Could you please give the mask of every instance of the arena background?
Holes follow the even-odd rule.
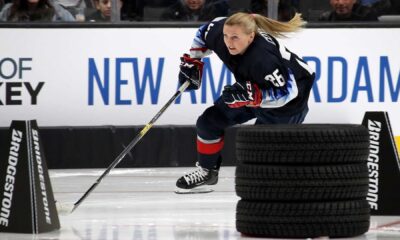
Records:
[[[42,130],[44,145],[50,168],[106,167],[178,89],[177,75],[180,55],[188,50],[196,28],[44,28],[1,28],[0,85],[0,145],[6,144],[7,130],[12,120],[23,120],[36,119]],[[316,72],[317,79],[310,97],[310,111],[305,123],[350,123],[361,124],[365,111],[388,111],[394,134],[399,142],[400,126],[399,97],[400,93],[400,51],[399,47],[400,28],[308,28],[281,41],[291,50],[304,58]],[[224,85],[234,82],[233,77],[216,56],[206,58],[202,89],[195,92],[185,92],[163,115],[152,130],[130,155],[131,161],[124,162],[121,166],[132,167],[171,166],[192,166],[195,158],[195,133],[194,124],[197,118],[220,94]],[[233,147],[235,128],[228,130],[226,149]],[[224,150],[229,155],[225,164],[235,165],[234,153]]]

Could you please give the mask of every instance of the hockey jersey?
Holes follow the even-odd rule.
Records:
[[[233,74],[236,80],[241,83],[248,81],[257,84],[263,93],[263,100],[260,107],[270,109],[284,115],[289,115],[303,110],[307,105],[309,94],[314,81],[314,71],[300,58],[278,42],[274,37],[260,29],[252,42],[243,54],[239,55],[231,55],[228,50],[224,42],[223,28],[226,18],[218,18],[213,21],[200,27],[192,44],[192,49],[196,50],[201,49],[207,53],[215,52],[218,56]],[[191,51],[192,57],[202,57],[197,55],[196,51]]]

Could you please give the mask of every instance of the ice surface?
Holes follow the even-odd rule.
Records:
[[[184,173],[193,170],[188,168],[114,169],[90,195],[72,214],[64,216],[60,214],[61,230],[36,235],[26,234],[20,234],[0,233],[0,240],[71,239],[84,240],[157,240],[182,239],[195,240],[202,239],[211,240],[262,239],[243,236],[235,229],[235,218],[236,204],[239,199],[235,194],[234,185],[234,167],[221,167],[220,178],[212,193],[183,195],[174,193],[176,180]],[[55,197],[61,204],[72,204],[79,199],[82,195],[104,171],[104,169],[87,169],[83,170],[49,170]],[[400,217],[372,217],[370,230],[367,234],[352,239],[379,240],[400,239]]]

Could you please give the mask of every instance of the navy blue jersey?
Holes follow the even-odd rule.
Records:
[[[267,33],[260,30],[256,35],[253,41],[242,55],[231,55],[228,50],[224,42],[223,31],[223,26],[226,18],[222,18],[214,21],[199,28],[199,30],[192,46],[209,49],[216,53],[218,56],[234,75],[236,81],[241,82],[249,81],[258,85],[263,92],[262,108],[272,108],[278,112],[290,114],[300,111],[306,107],[309,95],[314,79],[314,74],[307,64],[295,54],[291,52],[278,42],[274,37]]]

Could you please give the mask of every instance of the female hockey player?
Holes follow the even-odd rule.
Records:
[[[314,73],[302,59],[287,49],[277,41],[275,37],[284,37],[286,33],[297,31],[305,24],[298,13],[287,23],[276,21],[258,14],[237,13],[228,18],[218,18],[199,28],[195,37],[189,54],[184,54],[181,60],[179,79],[181,84],[186,81],[190,82],[188,89],[198,89],[201,84],[203,63],[201,59],[214,51],[234,75],[236,82],[230,86],[225,86],[221,97],[199,117],[196,124],[198,160],[196,170],[179,178],[176,184],[178,188],[177,193],[195,192],[199,186],[216,184],[218,180],[218,173],[221,162],[221,152],[224,141],[224,129],[230,126],[243,123],[255,118],[255,124],[297,124],[302,123],[308,111],[308,97],[314,81]]]

